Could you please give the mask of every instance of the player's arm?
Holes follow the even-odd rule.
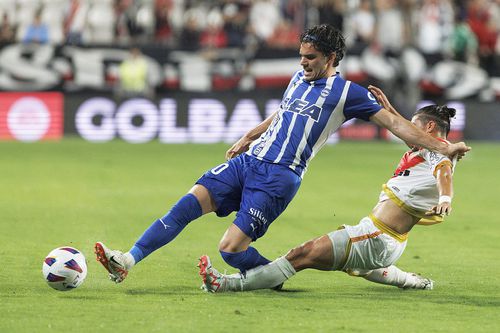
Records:
[[[451,204],[452,199],[453,195],[452,170],[451,163],[444,163],[439,165],[436,171],[436,175],[437,185],[439,193],[439,203],[426,213],[426,215],[449,215],[452,209]]]
[[[408,144],[412,146],[416,146],[426,148],[429,150],[440,153],[452,159],[456,154],[459,160],[471,149],[462,142],[448,145],[427,134],[415,126],[399,114],[389,101],[387,97],[380,88],[373,86],[369,86],[369,91],[374,95],[378,102],[384,109],[373,115],[370,119],[380,126],[385,127]]]
[[[248,150],[251,143],[258,138],[261,134],[265,132],[272,122],[278,111],[276,111],[257,126],[250,130],[231,147],[226,153],[226,159],[228,160]]]
[[[378,125],[387,129],[395,135],[410,145],[424,148],[442,154],[451,158],[458,154],[460,159],[468,151],[472,149],[463,142],[448,144],[438,140],[412,124],[412,123],[401,116],[392,113],[384,108],[378,112],[371,116],[369,119]]]

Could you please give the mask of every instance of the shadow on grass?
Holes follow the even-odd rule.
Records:
[[[500,297],[492,295],[477,295],[455,294],[445,293],[448,292],[453,292],[453,290],[447,290],[446,292],[433,290],[433,291],[416,290],[412,289],[406,290],[381,286],[371,287],[359,288],[359,292],[331,291],[338,297],[347,297],[351,299],[359,298],[360,300],[372,297],[377,300],[390,301],[399,301],[403,300],[428,302],[438,304],[452,304],[473,306],[482,307],[500,307]]]
[[[156,295],[161,296],[170,295],[181,296],[183,295],[188,296],[203,293],[202,291],[192,287],[182,286],[176,286],[175,288],[169,287],[142,288],[136,289],[129,289],[125,290],[125,294],[134,296],[141,295]]]
[[[106,298],[102,296],[98,296],[80,295],[58,295],[58,298],[65,299],[84,300],[102,300]]]
[[[282,289],[280,290],[269,290],[272,292],[279,294],[296,293],[303,293],[308,291],[304,289]]]
[[[160,287],[156,288],[151,288],[129,289],[125,290],[125,294],[134,296],[141,295],[156,295],[161,296],[168,295],[185,296],[206,295],[210,295],[213,293],[209,293],[202,291],[202,290],[187,286],[176,286],[178,287],[168,289]],[[242,293],[229,292],[225,293],[217,293],[213,295],[226,295],[249,294],[266,296],[273,296],[291,294],[305,293],[309,291],[303,289],[284,289],[280,290],[259,290]]]
[[[481,307],[500,307],[500,297],[492,295],[471,295],[444,293],[440,291],[405,290],[381,286],[352,288],[341,290],[334,288],[319,292],[316,290],[292,288],[286,288],[278,291],[274,290],[259,290],[241,293],[236,293],[230,292],[226,293],[214,294],[207,293],[191,286],[176,286],[175,288],[159,286],[160,287],[149,288],[129,289],[125,290],[125,294],[133,296],[151,295],[164,296],[203,296],[212,295],[218,297],[233,297],[246,295],[248,296],[262,298],[274,298],[281,297],[289,299],[305,300],[308,299],[314,300],[319,298],[328,297],[343,298],[364,301],[371,298],[378,301],[386,301],[386,302],[406,300],[412,302],[416,301],[426,303],[463,305]],[[88,296],[81,296],[82,299],[89,298]],[[76,295],[75,298],[81,298]]]

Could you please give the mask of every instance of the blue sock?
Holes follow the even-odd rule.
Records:
[[[270,263],[270,261],[261,255],[259,253],[256,249],[252,247],[248,247],[248,249],[242,252],[232,253],[220,251],[222,257],[226,263],[238,269],[242,272],[252,268]]]
[[[131,254],[134,258],[136,264],[154,251],[165,245],[174,239],[184,228],[187,224],[196,219],[202,215],[202,210],[198,201],[194,195],[190,193],[180,199],[165,216],[155,221],[144,233],[130,250]]]

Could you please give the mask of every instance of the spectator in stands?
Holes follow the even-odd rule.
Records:
[[[281,7],[282,15],[285,20],[289,22],[293,29],[300,32],[307,28],[308,18],[308,3],[311,1],[303,0],[281,0]]]
[[[298,49],[300,42],[299,44],[300,31],[293,26],[289,20],[283,19],[275,29],[272,35],[266,40],[266,44],[268,48],[285,49]]]
[[[113,43],[115,40],[115,30],[116,22],[115,11],[113,7],[112,0],[100,0],[93,3],[87,14],[86,24],[86,28],[89,44],[95,44],[108,45]]]
[[[477,39],[475,35],[470,28],[463,14],[457,13],[456,16],[455,26],[454,27],[448,42],[448,50],[451,56],[455,60],[470,63],[477,63],[478,43]]]
[[[270,0],[256,0],[250,10],[250,23],[252,31],[253,31],[261,43],[262,42],[266,41],[273,33],[275,29],[281,20],[281,14],[278,5],[278,3]]]
[[[377,0],[376,35],[376,44],[379,50],[384,54],[390,56],[399,56],[402,48],[406,43],[403,25],[402,13],[398,4],[395,0]]]
[[[119,67],[119,97],[143,96],[152,97],[152,91],[148,81],[148,68],[147,61],[138,47],[131,48],[129,57],[122,62]]]
[[[372,43],[374,37],[375,23],[375,17],[373,13],[372,5],[370,0],[361,0],[359,7],[353,14],[351,18],[351,27],[354,34],[353,38],[354,42],[349,51],[350,54],[354,54],[358,55],[362,53],[363,50]]]
[[[185,23],[181,32],[179,40],[179,48],[186,51],[196,51],[200,49],[200,27],[195,15],[187,14]]]
[[[223,28],[224,21],[221,13],[218,8],[213,8],[208,15],[207,22],[207,27],[203,31],[200,36],[200,46],[204,49],[223,48],[227,46],[227,36]]]
[[[117,0],[115,3],[116,23],[115,32],[117,41],[126,43],[131,41],[133,37],[141,32],[139,27],[135,24],[134,17],[136,10],[133,0]]]
[[[477,37],[479,44],[479,62],[481,67],[490,73],[496,72],[495,57],[495,52],[498,35],[497,25],[500,23],[493,21],[493,12],[488,1],[484,0],[470,0],[468,8],[468,24]]]
[[[152,11],[150,12],[146,5],[139,1],[133,1],[131,7],[130,5],[125,13],[126,15],[128,29],[131,39],[132,43],[139,41],[143,41],[147,40],[148,32],[150,31],[152,32],[153,25],[152,23],[153,17]]]
[[[0,26],[0,44],[5,44],[14,42],[15,38],[15,31],[12,25],[8,15],[7,13],[4,13],[3,16]]]
[[[431,66],[443,59],[444,46],[450,35],[453,29],[453,20],[454,16],[452,7],[449,0],[424,0],[421,7],[418,12],[417,48],[421,51],[429,66]]]
[[[74,45],[81,45],[83,41],[84,30],[86,25],[86,17],[89,9],[89,5],[86,1],[78,0],[71,0],[68,5],[66,12],[67,12],[64,23],[64,30],[66,38],[66,43]]]
[[[154,21],[155,15],[153,12],[153,4],[148,2],[128,0],[116,0],[115,4],[116,26],[115,25],[116,40],[121,43],[129,43],[133,44],[139,42],[143,42],[152,41],[152,37],[154,34]],[[101,2],[104,0],[98,0]]]
[[[41,21],[41,12],[37,11],[33,20],[32,24],[29,25],[24,36],[23,35],[22,42],[25,43],[33,43],[44,44],[48,43],[49,39],[49,31],[48,26]]]
[[[342,31],[344,30],[344,11],[345,1],[325,0],[313,0],[313,6],[316,7],[319,17],[319,24],[327,23]]]
[[[154,6],[155,20],[155,40],[161,42],[170,42],[173,36],[171,23],[170,22],[169,14],[173,7],[172,0],[155,0]]]
[[[224,5],[222,11],[224,22],[223,28],[226,34],[227,38],[227,46],[230,47],[244,48],[245,44],[247,38],[246,38],[249,22],[248,11],[249,13],[249,8],[248,4],[231,2]]]

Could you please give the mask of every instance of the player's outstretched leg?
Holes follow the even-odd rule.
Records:
[[[203,281],[202,289],[209,292],[245,291],[261,289],[270,289],[280,285],[295,274],[295,270],[288,260],[284,257],[279,258],[268,264],[247,270],[244,274],[239,273],[228,275],[222,274],[212,267],[209,257],[205,255],[200,258],[198,266],[200,269],[199,273]]]
[[[205,203],[210,201],[210,194],[203,186],[195,185],[190,192],[181,198],[171,209],[168,213],[161,218],[157,219],[143,234],[132,247],[129,252],[123,253],[119,251],[107,249],[102,242],[96,243],[95,248],[97,259],[107,270],[110,274],[110,279],[118,283],[123,281],[132,267],[154,251],[169,243],[192,221],[200,217],[203,213],[207,213],[213,211],[213,206],[202,208],[202,205],[210,205]]]
[[[205,290],[214,292],[233,291],[245,291],[261,289],[269,289],[278,286],[290,278],[297,272],[304,269],[311,268],[322,270],[332,270],[333,262],[333,257],[331,241],[327,235],[325,235],[307,242],[289,251],[287,255],[279,258],[268,264],[253,268],[248,270],[243,274],[237,274],[227,275],[221,274],[214,269],[209,261],[206,260],[207,256],[200,257],[200,274],[204,280]]]
[[[172,207],[168,213],[161,218],[157,219],[143,234],[137,241],[129,252],[134,258],[135,264],[139,262],[156,250],[171,242],[190,222],[198,218],[203,214],[199,200],[193,193],[189,193],[184,196]],[[209,196],[208,191],[205,190],[204,195]]]
[[[114,281],[116,283],[120,283],[127,277],[130,267],[133,266],[133,257],[129,254],[123,254],[121,251],[108,249],[102,242],[97,242],[94,249],[95,251],[97,261],[99,261],[109,273],[110,280]]]
[[[405,272],[393,265],[389,266],[390,267],[376,269],[364,272],[348,271],[348,274],[355,276],[360,276],[370,281],[377,283],[395,286],[404,289],[415,289],[432,290],[434,285],[434,281],[428,278],[423,277],[418,274],[409,272]]]

